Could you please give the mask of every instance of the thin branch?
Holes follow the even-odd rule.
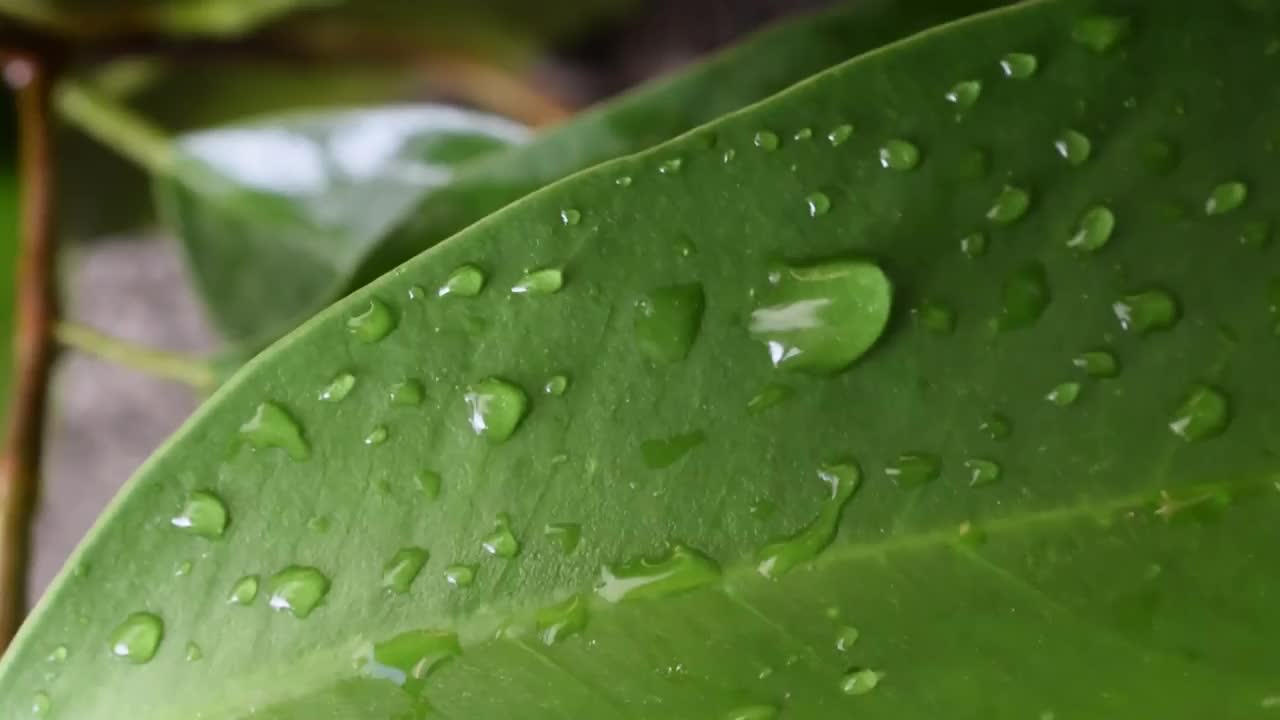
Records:
[[[203,394],[207,394],[216,384],[215,374],[210,364],[196,357],[147,347],[101,333],[91,328],[74,323],[58,322],[53,329],[54,336],[62,345],[114,364],[128,368],[153,377],[175,381],[189,386]]]
[[[5,79],[16,93],[18,110],[20,222],[15,301],[15,326],[13,374],[0,467],[0,651],[8,645],[25,613],[25,580],[29,556],[31,519],[37,488],[49,371],[53,350],[49,329],[55,316],[53,280],[54,241],[53,154],[49,116],[50,67],[32,55],[0,53]]]
[[[81,82],[69,79],[59,84],[54,95],[54,102],[61,117],[89,135],[154,174],[163,175],[170,171],[174,157],[171,142],[163,131],[121,103]]]

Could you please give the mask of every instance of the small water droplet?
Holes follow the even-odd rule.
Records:
[[[488,378],[469,387],[465,397],[469,415],[469,424],[476,434],[492,442],[503,442],[512,436],[528,410],[528,400],[523,390],[513,384],[497,378]]]
[[[1026,328],[1034,324],[1043,314],[1050,302],[1050,292],[1045,267],[1035,260],[1023,265],[1006,279],[1002,286],[999,312],[994,322],[995,330],[1008,331]]]
[[[310,615],[326,596],[330,588],[330,579],[320,571],[312,566],[288,566],[271,577],[269,605],[272,609],[287,612],[297,618],[304,619]]]
[[[933,301],[925,300],[911,310],[911,314],[917,324],[928,331],[939,334],[951,334],[956,328],[956,312],[949,307]]]
[[[867,352],[881,335],[888,321],[892,298],[892,287],[888,278],[878,266],[869,262],[852,260],[836,260],[802,267],[785,266],[769,274],[769,287],[761,295],[760,306],[752,312],[749,330],[755,339],[766,344],[774,367],[832,374],[843,369]]]
[[[247,575],[238,579],[233,585],[227,597],[227,603],[236,605],[247,606],[252,604],[258,595],[259,587],[259,578],[255,575]]]
[[[386,442],[389,437],[389,432],[386,427],[381,425],[373,428],[363,439],[363,443],[368,446],[377,446]]]
[[[692,347],[700,329],[705,303],[703,288],[696,282],[659,288],[649,292],[637,302],[634,330],[639,347],[642,353],[654,362],[673,363],[684,359]]]
[[[1034,76],[1038,69],[1038,59],[1034,54],[1014,52],[1006,54],[1000,61],[999,65],[1004,76],[1011,79],[1026,79]]]
[[[258,405],[253,416],[239,427],[239,435],[255,450],[274,448],[282,450],[294,460],[299,461],[307,459],[310,453],[309,445],[305,440],[300,426],[286,410],[272,402],[263,402]]]
[[[850,626],[846,626],[839,629],[836,635],[836,649],[841,652],[849,652],[857,642],[860,637],[860,633],[857,628]]]
[[[560,217],[563,224],[567,226],[572,226],[577,225],[580,221],[582,216],[580,210],[569,208],[560,210]]]
[[[195,565],[189,560],[179,563],[174,573],[175,577],[185,577],[189,576]]]
[[[808,195],[805,199],[809,214],[812,217],[824,215],[830,210],[831,202],[828,196],[822,192],[815,192]]]
[[[1095,206],[1087,211],[1080,219],[1076,233],[1067,243],[1067,247],[1084,252],[1091,253],[1098,251],[1109,242],[1115,223],[1115,219],[1111,210],[1104,206]]]
[[[1243,246],[1260,249],[1270,246],[1271,236],[1271,226],[1269,222],[1261,220],[1246,222],[1240,232],[1239,241]]]
[[[879,151],[879,161],[883,168],[901,171],[907,171],[916,168],[920,161],[920,152],[916,145],[906,140],[900,139],[891,139],[886,141]]]
[[[316,515],[307,520],[307,529],[313,532],[320,533],[325,533],[329,532],[329,518],[322,515]]]
[[[777,503],[770,499],[765,497],[761,497],[751,502],[748,508],[749,514],[755,519],[762,522],[767,520],[773,516],[777,510]]]
[[[425,401],[425,389],[419,381],[412,379],[408,379],[391,385],[389,392],[389,399],[391,404],[399,406],[419,406]]]
[[[543,390],[545,394],[553,396],[562,396],[566,391],[568,387],[569,381],[566,375],[555,375],[548,379],[544,385]]]
[[[859,468],[851,463],[824,466],[818,469],[818,476],[828,486],[829,494],[815,518],[798,532],[786,538],[772,542],[762,548],[756,555],[756,568],[759,574],[768,578],[777,578],[803,563],[813,560],[834,540],[844,508],[860,486],[861,476]]]
[[[442,297],[448,296],[469,297],[476,297],[483,289],[486,282],[486,276],[480,268],[470,264],[460,266],[451,273],[446,280],[437,290],[437,296]]]
[[[762,130],[755,133],[753,140],[753,145],[766,151],[772,151],[777,149],[779,145],[779,138],[774,132],[766,130]]]
[[[761,390],[748,401],[747,406],[748,413],[756,414],[776,405],[788,398],[793,393],[790,387],[776,383],[768,383]]]
[[[1155,289],[1126,296],[1113,303],[1112,308],[1123,329],[1142,335],[1161,330],[1167,330],[1175,325],[1179,317],[1179,310],[1176,300],[1166,291]]]
[[[704,443],[706,439],[705,433],[701,429],[677,434],[662,438],[647,440],[641,443],[641,453],[646,466],[652,469],[661,469],[673,465],[693,450]]]
[[[446,663],[462,654],[462,649],[456,634],[447,631],[425,630],[414,630],[405,632],[367,648],[359,659],[359,670],[364,676],[390,682],[404,689],[413,697],[421,697],[425,689],[425,680]]]
[[[1190,442],[1202,440],[1219,434],[1226,428],[1230,420],[1229,400],[1223,392],[1207,385],[1195,385],[1191,389],[1175,413],[1168,427],[1177,435]]]
[[[1132,22],[1127,18],[1101,15],[1092,15],[1078,18],[1072,27],[1071,37],[1073,41],[1097,53],[1104,53],[1108,51],[1127,35]]]
[[[475,565],[467,564],[454,564],[445,568],[445,578],[448,584],[456,588],[463,588],[468,587],[474,583],[477,569]]]
[[[988,219],[998,224],[1010,224],[1023,217],[1029,208],[1031,201],[1030,192],[1020,187],[1009,185],[1005,185],[986,215]]]
[[[969,486],[975,488],[992,484],[1000,480],[1002,470],[999,464],[994,461],[983,458],[969,458],[964,461],[964,466],[969,474]]]
[[[1119,371],[1119,364],[1114,354],[1105,350],[1094,350],[1081,353],[1073,358],[1072,364],[1092,377],[1105,378],[1115,377]]]
[[[41,691],[35,693],[32,697],[30,710],[33,715],[45,715],[51,710],[52,702],[50,696],[45,692]]]
[[[55,663],[64,663],[69,656],[69,648],[65,645],[58,645],[52,650],[46,658],[48,662]]]
[[[394,313],[390,307],[378,298],[371,298],[364,310],[348,318],[346,324],[348,331],[365,343],[372,343],[380,341],[394,330],[397,321]]]
[[[722,161],[724,164],[728,164],[732,162],[736,157],[736,150],[733,148],[727,148],[722,155]]]
[[[616,186],[623,187],[628,187],[632,184],[633,180],[631,176],[624,175],[619,177],[614,180]]]
[[[413,477],[413,481],[415,485],[425,498],[430,501],[436,500],[440,495],[442,484],[442,478],[439,473],[429,470],[422,470],[415,473]]]
[[[588,622],[588,600],[579,594],[539,610],[535,619],[537,631],[541,640],[545,645],[550,646],[584,632]]]
[[[228,523],[228,511],[222,500],[210,492],[204,491],[194,491],[189,497],[179,513],[170,520],[171,524],[192,534],[211,539],[222,537]]]
[[[661,557],[653,559],[643,557],[623,563],[602,568],[601,580],[596,589],[597,594],[610,603],[641,599],[662,598],[692,590],[718,581],[722,573],[716,562],[701,552],[681,544],[675,544]]]
[[[683,158],[678,157],[674,157],[661,162],[658,167],[659,174],[670,175],[679,174],[683,166]]]
[[[859,669],[850,672],[844,676],[839,687],[845,694],[853,696],[863,695],[872,692],[881,682],[883,674],[870,669]]]
[[[510,289],[513,294],[526,294],[535,295],[556,293],[563,287],[564,281],[562,270],[555,268],[547,268],[534,271],[527,274]]]
[[[944,96],[946,100],[962,110],[972,107],[981,96],[982,84],[979,80],[969,80],[956,83]]]
[[[330,383],[319,392],[318,399],[325,402],[339,402],[346,398],[356,383],[356,379],[354,375],[347,372],[339,374],[332,379]]]
[[[793,139],[797,141],[802,141],[811,139],[813,135],[813,132],[811,128],[806,127],[800,129],[793,134]]]
[[[163,638],[164,630],[163,623],[158,616],[147,612],[137,612],[130,615],[112,631],[109,640],[112,654],[133,664],[145,664],[153,658]]]
[[[979,425],[979,430],[993,440],[1001,440],[1010,436],[1012,432],[1012,423],[1008,417],[998,413],[992,413],[984,418]]]
[[[1081,384],[1074,381],[1068,381],[1060,384],[1051,389],[1046,395],[1045,399],[1056,405],[1063,407],[1069,406],[1075,403],[1079,397],[1081,389]]]
[[[841,145],[852,136],[854,129],[851,124],[841,124],[830,131],[827,136],[828,140],[833,147]]]
[[[560,549],[562,553],[567,554],[572,553],[580,543],[581,537],[581,526],[575,523],[551,523],[544,526],[543,533],[545,538]]]
[[[501,558],[512,558],[520,552],[520,544],[512,532],[510,516],[506,513],[500,513],[496,516],[492,532],[481,541],[481,546],[486,553]]]
[[[974,232],[962,238],[960,242],[961,251],[970,258],[977,258],[982,256],[986,253],[988,244],[987,238],[985,234],[981,232]]]
[[[1224,214],[1242,206],[1247,198],[1247,187],[1243,182],[1233,181],[1220,184],[1213,189],[1205,203],[1205,213],[1211,216]]]
[[[1054,141],[1054,149],[1070,166],[1077,167],[1084,163],[1090,158],[1092,150],[1092,144],[1089,138],[1083,134],[1073,129],[1067,129],[1062,131]]]
[[[898,486],[904,488],[913,488],[922,486],[931,482],[939,476],[941,467],[940,460],[934,455],[922,453],[905,453],[900,455],[884,469],[884,473]]]
[[[414,284],[408,289],[407,294],[410,300],[420,300],[426,298],[427,292],[425,288],[420,285]]]
[[[199,645],[193,642],[188,642],[186,647],[185,658],[186,662],[197,662],[203,659],[203,652]]]
[[[779,716],[779,712],[776,707],[769,705],[752,705],[736,708],[730,711],[723,716],[722,720],[776,720]]]
[[[406,547],[398,550],[384,566],[383,570],[382,587],[391,592],[401,594],[407,593],[429,558],[428,551],[417,547]]]

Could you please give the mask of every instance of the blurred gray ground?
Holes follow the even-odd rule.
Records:
[[[45,444],[43,486],[38,503],[28,595],[34,604],[118,488],[194,409],[198,403],[187,388],[73,352],[65,352],[56,366]],[[642,0],[635,16],[554,53],[539,75],[560,86],[551,89],[561,96],[589,101],[607,97],[655,75],[675,69],[782,15],[828,3],[823,0]],[[62,267],[65,317],[110,335],[166,350],[200,353],[214,349],[216,341],[190,288],[176,244],[160,235],[103,238],[82,246]]]

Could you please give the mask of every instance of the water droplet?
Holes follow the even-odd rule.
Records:
[[[999,63],[1004,76],[1011,79],[1026,79],[1034,76],[1038,68],[1038,58],[1031,53],[1007,53]]]
[[[419,300],[424,299],[427,295],[426,289],[420,285],[415,284],[409,287],[407,294],[410,300]]]
[[[777,511],[777,504],[769,498],[762,497],[756,499],[749,505],[748,510],[749,514],[755,519],[759,521],[765,521],[772,517]]]
[[[581,527],[575,523],[551,523],[544,526],[543,534],[545,538],[560,549],[562,553],[567,554],[572,553],[580,543],[581,535]]]
[[[1088,137],[1074,129],[1066,129],[1054,140],[1054,147],[1058,154],[1071,166],[1080,166],[1090,158],[1092,149],[1092,144]]]
[[[222,500],[212,493],[205,491],[196,491],[191,494],[178,515],[171,518],[171,524],[192,534],[211,539],[222,537],[228,523],[228,511]]]
[[[1242,228],[1240,233],[1239,240],[1242,245],[1253,248],[1261,249],[1269,246],[1271,237],[1271,226],[1269,222],[1260,220],[1247,222]]]
[[[1031,200],[1030,192],[1017,186],[1005,185],[997,198],[987,213],[986,217],[997,224],[1010,224],[1023,217],[1029,208]]]
[[[30,708],[32,715],[43,715],[48,713],[52,706],[51,697],[46,693],[42,691],[33,694]]]
[[[555,268],[547,268],[528,273],[516,284],[510,289],[513,294],[552,294],[557,292],[563,287],[564,281],[562,270]]]
[[[195,642],[188,642],[186,647],[185,656],[185,660],[188,662],[197,662],[203,659],[203,651]]]
[[[1190,442],[1206,439],[1222,432],[1230,422],[1229,402],[1226,395],[1218,389],[1205,385],[1194,385],[1175,413],[1169,427],[1175,434]]]
[[[368,446],[377,446],[385,443],[389,436],[389,432],[386,427],[381,425],[373,428],[363,439],[363,443]]]
[[[803,267],[786,266],[769,274],[769,287],[762,293],[761,306],[752,312],[749,330],[755,339],[765,343],[774,367],[832,374],[843,369],[869,350],[883,332],[889,318],[893,289],[888,278],[878,266],[866,261],[836,260]]]
[[[420,697],[424,694],[426,678],[450,660],[461,655],[462,649],[456,634],[446,631],[424,630],[415,630],[402,633],[382,642],[374,644],[363,652],[359,669],[364,676],[390,682],[404,689],[413,696]]]
[[[839,652],[848,652],[857,642],[860,636],[859,630],[851,626],[846,626],[839,629],[836,635],[836,647]]]
[[[852,125],[848,124],[843,124],[836,127],[829,132],[827,136],[828,140],[833,147],[841,145],[852,136],[854,129]]]
[[[1115,377],[1119,371],[1119,364],[1114,354],[1105,350],[1095,350],[1081,353],[1073,358],[1072,364],[1092,377],[1105,378]]]
[[[706,435],[701,429],[662,438],[648,440],[641,442],[641,453],[646,466],[652,469],[659,469],[669,467],[677,462],[706,441]]]
[[[575,595],[563,601],[539,610],[536,616],[536,627],[540,638],[544,644],[550,646],[583,632],[588,622],[588,602],[583,596]]]
[[[1081,384],[1074,381],[1069,381],[1057,385],[1046,394],[1045,398],[1052,403],[1061,407],[1069,406],[1075,403],[1079,396],[1081,389]]]
[[[384,588],[391,592],[402,594],[407,593],[427,561],[429,556],[426,550],[415,547],[406,547],[398,550],[384,566],[382,584]]]
[[[1104,53],[1108,51],[1128,34],[1131,24],[1129,19],[1115,16],[1094,15],[1078,18],[1072,27],[1071,37],[1073,41],[1097,53]]]
[[[1000,308],[993,326],[1000,331],[1007,331],[1026,328],[1034,324],[1041,316],[1050,303],[1050,292],[1045,268],[1040,262],[1032,261],[1022,266],[1005,280],[1002,286]]]
[[[666,175],[672,175],[677,174],[681,171],[683,164],[683,159],[679,157],[675,157],[664,161],[659,164],[658,169],[659,173]]]
[[[468,407],[470,426],[476,434],[492,442],[501,442],[507,440],[515,431],[528,410],[528,400],[525,394],[519,387],[498,378],[489,378],[469,387],[464,399]]]
[[[882,168],[904,171],[912,170],[918,166],[920,159],[920,152],[916,145],[908,141],[900,139],[891,139],[886,141],[879,151],[879,160]]]
[[[802,141],[811,139],[813,135],[813,132],[811,128],[805,127],[807,128],[802,128],[794,133],[793,139],[797,141]]]
[[[845,694],[853,696],[863,695],[871,692],[877,687],[883,678],[883,674],[870,669],[859,669],[846,674],[841,682],[840,687]]]
[[[512,558],[520,551],[520,544],[512,532],[510,516],[506,513],[500,513],[496,516],[493,531],[481,541],[482,547],[487,554],[502,558]]]
[[[548,379],[544,385],[543,390],[545,394],[553,396],[560,396],[564,394],[568,387],[569,382],[567,376],[563,375],[555,375]]]
[[[310,518],[307,522],[307,527],[314,532],[320,533],[324,533],[328,531],[330,527],[330,522],[327,517],[318,515]]]
[[[956,322],[956,316],[955,311],[944,305],[931,301],[924,301],[912,309],[911,313],[916,323],[921,327],[929,331],[939,334],[950,334],[955,330]]]
[[[65,645],[58,645],[52,650],[46,658],[48,662],[55,663],[64,663],[69,656],[69,648]]]
[[[999,464],[991,460],[982,458],[970,458],[964,461],[964,466],[969,474],[969,487],[980,487],[992,484],[998,481],[1001,476],[1001,468]]]
[[[1175,325],[1179,317],[1179,310],[1176,300],[1168,292],[1156,289],[1126,296],[1112,304],[1113,313],[1125,330],[1144,335],[1155,331],[1169,329]]]
[[[354,375],[347,372],[339,374],[332,379],[330,383],[319,392],[318,399],[325,402],[339,402],[346,398],[356,383],[356,379]]]
[[[939,459],[935,455],[920,453],[905,453],[900,455],[884,469],[884,473],[898,486],[904,488],[913,488],[922,486],[931,482],[939,476],[941,467]]]
[[[736,158],[736,150],[733,148],[727,148],[722,155],[722,161],[725,165],[731,162]]]
[[[697,337],[701,324],[705,303],[703,288],[698,282],[664,287],[650,291],[636,303],[635,332],[639,347],[643,354],[655,362],[674,363],[685,358]]]
[[[779,712],[776,707],[768,705],[752,705],[736,708],[730,711],[723,716],[722,720],[776,720],[779,716]]]
[[[430,470],[421,470],[414,474],[413,479],[414,484],[426,499],[430,501],[434,501],[438,498],[441,491],[442,481],[440,474]]]
[[[946,100],[961,109],[967,109],[973,106],[981,96],[982,82],[975,80],[957,82],[944,96]]]
[[[1220,184],[1213,189],[1205,203],[1205,213],[1211,216],[1224,214],[1242,206],[1247,198],[1247,187],[1243,182],[1233,181]]]
[[[437,291],[439,297],[451,296],[468,297],[476,297],[483,289],[486,282],[486,276],[480,268],[467,264],[455,269]]]
[[[983,419],[979,426],[979,430],[993,440],[1001,440],[1010,436],[1012,432],[1012,422],[1005,416],[998,413],[992,413]]]
[[[960,242],[961,251],[970,258],[975,258],[983,256],[987,250],[988,243],[986,235],[981,232],[974,232],[962,238]]]
[[[285,451],[295,462],[309,458],[310,448],[303,436],[301,428],[289,413],[280,406],[272,402],[263,402],[258,405],[253,416],[239,427],[239,435],[254,449],[276,448]]]
[[[616,186],[623,187],[628,187],[632,184],[633,180],[631,176],[624,176],[619,177],[614,180]]]
[[[810,217],[815,217],[824,215],[829,211],[831,204],[829,197],[825,193],[819,192],[814,192],[807,196],[805,200]]]
[[[581,212],[575,209],[569,208],[560,211],[560,217],[563,224],[567,226],[577,225],[581,219]]]
[[[425,401],[425,390],[422,384],[416,380],[408,379],[392,385],[389,391],[389,397],[391,404],[401,406],[419,406]]]
[[[858,488],[861,478],[860,469],[854,464],[823,465],[818,471],[818,476],[829,487],[829,495],[815,518],[797,533],[786,538],[769,543],[758,552],[756,558],[756,569],[764,577],[776,579],[801,564],[816,558],[835,538],[843,510]]]
[[[287,567],[274,575],[270,582],[269,606],[274,610],[287,612],[299,619],[306,619],[326,596],[330,588],[330,580],[320,571],[313,567],[295,565]]]
[[[468,587],[473,584],[476,574],[476,566],[469,564],[454,564],[445,568],[445,578],[448,584],[456,588],[463,588]]]
[[[1087,211],[1080,220],[1075,234],[1067,243],[1068,248],[1090,253],[1098,251],[1109,242],[1115,223],[1115,219],[1111,210],[1104,206],[1095,206]]]
[[[792,394],[792,390],[786,386],[774,383],[768,383],[747,402],[747,411],[753,414],[759,413],[782,402]]]
[[[246,606],[251,605],[257,596],[259,588],[259,578],[255,575],[248,575],[240,578],[233,585],[227,597],[227,603],[237,605]]]
[[[130,615],[112,631],[109,640],[112,654],[134,664],[145,664],[153,658],[163,637],[164,630],[162,621],[158,616],[147,612],[137,612]]]
[[[395,315],[389,306],[378,298],[371,298],[366,308],[362,311],[348,318],[346,324],[348,331],[365,343],[374,343],[386,337],[396,326],[396,319]]]
[[[721,574],[717,562],[700,552],[679,543],[670,548],[664,556],[654,559],[642,558],[602,568],[601,581],[595,590],[606,601],[613,603],[632,600],[666,597],[699,588],[717,581]]]
[[[778,148],[779,144],[779,137],[774,133],[767,130],[762,130],[755,133],[753,140],[753,145],[766,151],[772,151]]]

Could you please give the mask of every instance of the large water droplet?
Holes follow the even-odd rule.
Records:
[[[1227,426],[1230,420],[1229,402],[1226,395],[1218,389],[1205,385],[1194,385],[1187,395],[1169,423],[1169,428],[1177,435],[1188,441],[1196,441],[1205,439],[1221,433]]]
[[[991,460],[983,458],[970,458],[964,461],[964,466],[969,474],[969,487],[980,487],[992,484],[998,481],[1001,475],[1001,468],[999,464]]]
[[[396,316],[389,306],[378,298],[371,298],[365,309],[357,314],[348,318],[346,325],[348,330],[363,342],[374,343],[386,337],[396,327]]]
[[[885,468],[884,472],[898,487],[909,488],[919,487],[935,480],[940,473],[941,464],[938,458],[934,455],[922,453],[905,453],[900,455]]]
[[[916,145],[903,139],[890,139],[879,149],[879,158],[881,166],[887,169],[902,171],[912,170],[918,166],[920,159],[920,152]]]
[[[240,578],[233,585],[227,597],[227,603],[236,605],[247,606],[252,604],[258,595],[259,587],[259,578],[255,575],[248,575]]]
[[[470,297],[475,297],[482,291],[486,281],[485,272],[473,265],[463,265],[453,271],[442,285],[437,289],[437,295],[441,297],[449,296]]]
[[[870,349],[883,332],[889,317],[892,299],[892,287],[888,278],[878,266],[866,261],[838,260],[807,266],[786,266],[769,274],[769,287],[762,294],[760,306],[752,312],[749,330],[755,339],[765,343],[774,367],[828,373],[842,370]]]
[[[833,147],[841,145],[852,136],[854,129],[852,125],[848,124],[843,124],[836,127],[829,132],[827,136],[828,140]]]
[[[1234,181],[1220,184],[1213,189],[1205,203],[1205,213],[1210,216],[1224,214],[1243,206],[1248,194],[1247,187],[1243,182]]]
[[[571,553],[577,548],[581,538],[581,526],[575,523],[551,523],[544,526],[543,534],[546,539],[559,548],[562,553],[567,554]]]
[[[208,491],[194,491],[189,497],[179,514],[170,519],[171,524],[193,534],[212,539],[222,536],[228,524],[228,511],[221,499]]]
[[[542,642],[549,646],[581,633],[585,630],[588,620],[588,604],[585,597],[577,595],[542,609],[536,615],[536,628]]]
[[[1131,22],[1128,18],[1113,16],[1095,15],[1078,18],[1072,28],[1071,37],[1073,41],[1097,53],[1106,53],[1129,33]]]
[[[384,588],[392,592],[400,594],[407,593],[427,561],[429,556],[426,550],[415,547],[406,547],[399,549],[384,566],[382,583]]]
[[[528,294],[532,295],[557,293],[563,286],[563,272],[557,268],[548,268],[533,271],[527,274],[510,289],[513,294]]]
[[[339,402],[347,396],[353,388],[356,382],[355,376],[347,372],[339,374],[332,379],[330,383],[319,392],[318,399],[327,402]]]
[[[663,556],[656,559],[642,558],[603,568],[601,580],[596,591],[605,600],[612,603],[633,600],[665,597],[699,588],[717,581],[721,575],[719,566],[714,560],[696,550],[677,543]]]
[[[645,463],[649,468],[658,469],[664,468],[674,464],[684,457],[690,452],[705,442],[706,436],[701,429],[662,438],[648,440],[641,442],[641,453]]]
[[[1034,54],[1015,52],[1006,54],[999,63],[1002,72],[1005,77],[1013,79],[1026,79],[1034,76],[1038,68],[1038,59]]]
[[[488,536],[483,539],[481,543],[482,547],[486,553],[502,558],[512,558],[520,551],[520,544],[512,532],[510,516],[506,513],[499,513],[495,519],[494,527]]]
[[[967,109],[973,106],[981,96],[982,82],[975,80],[957,82],[945,95],[946,100],[961,109]]]
[[[1112,305],[1113,312],[1125,330],[1144,335],[1156,331],[1169,329],[1175,325],[1179,317],[1178,304],[1171,294],[1163,290],[1153,289],[1123,297]]]
[[[772,151],[777,149],[779,145],[779,139],[775,132],[767,130],[761,130],[756,133],[753,138],[753,144],[758,147],[766,151]]]
[[[468,587],[473,584],[476,576],[477,569],[475,565],[458,563],[449,566],[445,568],[445,578],[448,584],[457,588],[463,588]]]
[[[1095,206],[1087,211],[1080,219],[1077,230],[1071,239],[1067,242],[1067,246],[1073,249],[1090,253],[1098,251],[1109,242],[1115,223],[1115,219],[1111,210],[1104,206]]]
[[[1103,378],[1115,377],[1119,371],[1119,364],[1114,354],[1105,350],[1095,350],[1081,353],[1072,359],[1072,364],[1085,372],[1088,376]]]
[[[307,618],[326,596],[330,588],[330,580],[320,571],[313,567],[295,565],[287,567],[274,575],[270,582],[270,591],[269,606],[278,611],[284,611],[300,619]]]
[[[1054,140],[1054,147],[1058,154],[1071,166],[1080,166],[1089,159],[1092,149],[1092,144],[1088,137],[1074,129],[1066,129]]]
[[[1053,388],[1046,394],[1045,399],[1052,403],[1061,407],[1069,406],[1075,403],[1079,396],[1081,389],[1080,383],[1073,381],[1059,384]]]
[[[657,362],[672,363],[685,359],[697,336],[701,325],[705,302],[703,288],[696,282],[659,288],[649,292],[636,303],[635,332],[640,350],[650,359]]]
[[[416,380],[408,379],[394,384],[390,387],[389,394],[390,402],[394,405],[410,407],[421,405],[425,399],[425,390],[422,384]]]
[[[730,711],[723,716],[722,720],[776,720],[779,716],[779,712],[776,707],[769,705],[752,705],[736,708]]]
[[[285,451],[293,460],[300,461],[309,458],[310,448],[303,436],[301,428],[289,413],[280,406],[271,402],[263,402],[258,405],[253,416],[239,427],[239,435],[254,449],[275,448]]]
[[[462,654],[462,649],[456,634],[446,631],[424,630],[413,630],[395,636],[382,642],[374,644],[363,653],[360,671],[365,676],[390,682],[404,689],[413,696],[419,697],[424,693],[426,679],[447,662]]]
[[[808,195],[805,200],[809,215],[813,217],[824,215],[830,210],[831,202],[828,196],[822,192],[815,192]]]
[[[860,632],[857,628],[850,626],[846,626],[839,629],[836,635],[835,645],[837,650],[841,652],[846,652],[850,651],[860,638]]]
[[[162,640],[164,631],[163,623],[158,616],[147,612],[137,612],[130,615],[112,631],[109,640],[112,654],[133,664],[143,664],[149,662],[154,656]]]
[[[1010,224],[1023,217],[1029,208],[1031,201],[1030,192],[1017,186],[1005,185],[985,216],[990,220],[998,224]]]
[[[501,442],[507,440],[515,431],[527,412],[528,400],[525,394],[519,387],[498,378],[490,378],[470,386],[465,396],[469,414],[469,424],[476,434],[492,442]]]
[[[787,386],[775,383],[768,383],[747,402],[747,409],[749,413],[756,414],[775,406],[786,399],[792,394],[792,390]]]
[[[1034,324],[1041,316],[1050,303],[1050,293],[1045,266],[1034,260],[1023,265],[1006,279],[1002,286],[1000,308],[993,324],[998,331],[1007,331],[1025,328]]]
[[[883,674],[871,669],[858,669],[846,674],[841,682],[840,687],[845,694],[855,696],[867,694],[874,690],[882,680]]]
[[[826,465],[818,470],[818,476],[829,487],[829,495],[814,520],[792,536],[771,543],[763,547],[756,555],[757,570],[763,577],[778,578],[798,565],[816,558],[831,542],[836,534],[844,507],[852,497],[860,483],[860,471],[855,464]]]
[[[425,498],[430,501],[436,500],[440,495],[442,484],[442,478],[439,473],[429,470],[422,470],[415,473],[413,477],[413,481],[415,485]]]

